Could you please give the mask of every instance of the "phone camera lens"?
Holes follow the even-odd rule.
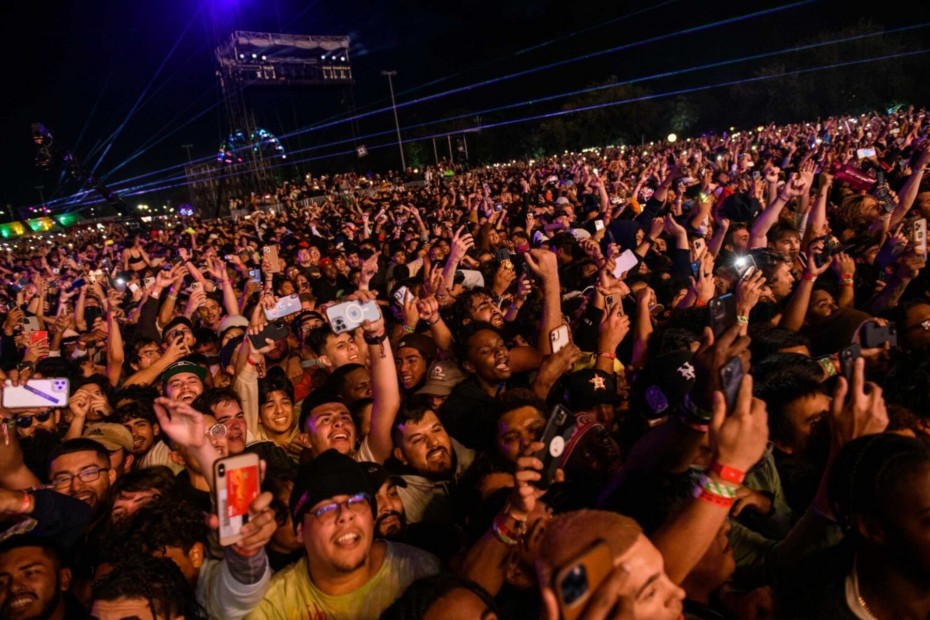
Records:
[[[221,464],[220,464],[217,469],[218,475],[222,478],[225,474],[225,465]]]

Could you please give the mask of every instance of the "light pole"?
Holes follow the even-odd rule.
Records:
[[[45,201],[43,192],[44,188],[44,185],[38,185],[40,186],[35,186],[35,189],[37,189],[39,193],[40,197],[41,204],[43,209],[43,214],[45,210]]]
[[[191,148],[195,145],[191,144],[184,144],[180,147],[186,150],[189,163],[189,173],[192,178],[194,174],[192,161],[191,154]],[[190,180],[188,180],[189,197],[192,205],[194,201],[193,190]]]
[[[397,70],[382,70],[380,75],[388,77],[393,112],[400,154],[402,172],[406,170],[404,153],[395,100],[392,82],[392,78],[397,75]]]

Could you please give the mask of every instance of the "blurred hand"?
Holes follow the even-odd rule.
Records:
[[[760,460],[766,448],[769,434],[766,405],[763,401],[752,397],[753,381],[751,375],[746,374],[742,381],[734,411],[728,417],[726,403],[723,393],[718,391],[714,393],[713,416],[709,431],[710,443],[718,463],[746,472]]]

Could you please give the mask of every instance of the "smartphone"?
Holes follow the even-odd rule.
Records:
[[[559,466],[566,442],[566,434],[571,432],[570,422],[573,416],[570,411],[561,405],[555,405],[539,440],[545,445],[534,456],[543,462],[540,480],[532,482],[535,486],[543,490],[547,490],[554,478],[556,470]]]
[[[202,283],[198,281],[199,282],[193,282],[190,288],[191,293],[198,291],[202,291],[203,289],[203,285]]]
[[[268,257],[271,263],[272,271],[274,273],[278,273],[280,269],[277,246],[263,246],[263,256]]]
[[[277,322],[272,322],[265,325],[261,332],[257,334],[248,336],[255,348],[260,348],[267,345],[266,339],[277,341],[287,337],[289,331],[287,326]]]
[[[155,282],[155,278],[153,277],[145,277],[143,281],[144,287],[147,289],[151,289]]]
[[[301,311],[301,303],[298,294],[291,295],[279,298],[274,308],[270,310],[266,309],[264,311],[266,318],[270,321],[282,318]]]
[[[70,386],[68,378],[53,378],[49,379],[32,379],[14,388],[9,380],[5,381],[2,393],[2,406],[8,408],[43,408],[68,406]]]
[[[910,225],[908,235],[911,242],[916,252],[926,261],[928,253],[926,233],[927,231],[927,223],[925,218],[920,218],[913,221]]]
[[[45,330],[37,330],[29,333],[29,338],[30,344],[34,345],[44,340],[48,341],[49,332]]]
[[[875,348],[884,347],[885,343],[889,343],[893,347],[897,347],[897,337],[895,324],[890,322],[886,325],[880,325],[873,321],[868,321],[863,325],[861,335],[861,346],[865,348]]]
[[[248,271],[249,277],[249,281],[255,283],[262,283],[262,272],[258,269],[252,269]]]
[[[85,278],[79,278],[74,280],[68,289],[70,293],[71,292],[81,288],[86,284]]]
[[[855,367],[855,360],[861,357],[861,347],[854,343],[849,345],[840,351],[839,356],[843,375],[846,379],[847,383],[851,388]]]
[[[696,279],[698,278],[700,273],[702,261],[699,258],[699,260],[692,262],[690,266],[693,277]]]
[[[615,261],[615,266],[613,272],[613,276],[616,278],[620,278],[622,274],[627,273],[634,269],[639,264],[639,257],[631,250],[625,250]]]
[[[737,356],[730,359],[720,370],[720,376],[721,384],[727,405],[727,412],[732,413],[735,409],[740,388],[744,374],[741,359]]]
[[[601,231],[605,228],[604,221],[600,219],[594,221],[595,230],[597,231]]]
[[[401,286],[394,292],[393,296],[393,300],[396,305],[403,308],[408,295],[409,290],[407,286]]]
[[[133,283],[128,283],[128,287],[132,293],[136,293],[139,289],[140,288],[137,284]]]
[[[861,148],[856,150],[857,158],[861,159],[869,157],[873,157],[877,154],[874,148]]]
[[[326,309],[326,314],[334,332],[337,334],[353,330],[362,325],[365,320],[376,321],[381,317],[381,313],[376,302],[373,300],[363,304],[357,301],[344,302],[330,307]]]
[[[241,539],[241,529],[249,521],[249,507],[260,492],[259,455],[245,452],[240,454],[219,459],[214,463],[215,499],[219,521],[219,544],[224,547],[234,544]]]
[[[757,170],[753,170],[751,175],[753,180],[757,180],[761,178],[761,172]]]
[[[570,331],[568,325],[562,324],[551,331],[549,336],[552,353],[555,354],[561,350],[571,342]]]
[[[556,572],[553,585],[557,598],[560,611],[560,617],[566,620],[575,620],[580,616],[593,592],[604,581],[614,568],[613,557],[607,544],[599,539],[563,567]]]
[[[39,322],[37,317],[33,316],[26,316],[22,318],[23,333],[30,334],[39,330],[40,328]]]
[[[824,243],[822,251],[820,254],[814,255],[814,261],[817,266],[820,267],[832,261],[833,255],[840,250],[840,241],[835,237],[829,236],[824,239]]]
[[[711,299],[708,303],[709,324],[713,331],[716,338],[718,338],[731,326],[736,322],[736,300],[734,294],[727,294]]]
[[[501,248],[496,251],[495,256],[496,260],[501,263],[505,261],[511,260],[511,254],[509,250],[505,248]]]
[[[872,194],[881,204],[885,212],[889,213],[895,210],[896,205],[891,197],[888,186],[885,182],[884,170],[879,169],[876,174],[876,182]]]

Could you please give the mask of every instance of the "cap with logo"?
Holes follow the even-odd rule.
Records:
[[[466,376],[457,364],[450,360],[434,362],[430,367],[427,374],[427,380],[423,387],[416,392],[417,395],[424,394],[434,396],[448,396],[452,391],[455,386],[465,380]]]
[[[614,404],[620,402],[621,398],[617,392],[617,384],[615,375],[599,369],[589,368],[570,374],[566,379],[566,386],[568,391],[570,407],[575,411],[588,410],[603,404]]]
[[[121,448],[128,452],[132,452],[133,442],[132,434],[124,425],[115,423],[99,423],[90,426],[84,430],[82,437],[96,441],[109,451],[114,451]]]
[[[190,373],[194,374],[203,382],[206,376],[206,369],[191,361],[181,360],[168,366],[162,374],[161,381],[163,386],[174,376],[184,373]]]

